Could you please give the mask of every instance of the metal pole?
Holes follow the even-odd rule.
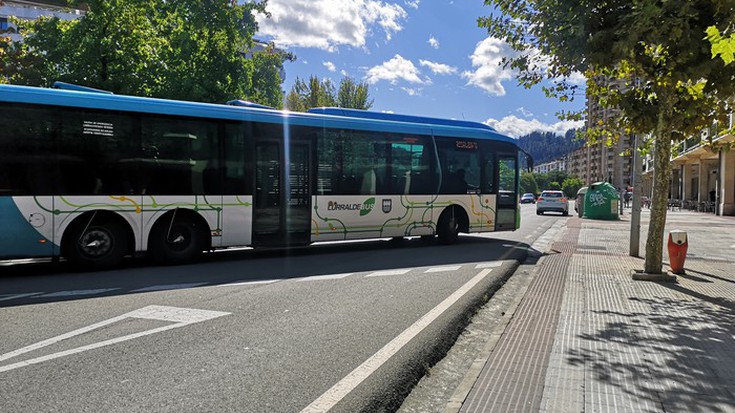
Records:
[[[641,200],[643,189],[641,173],[642,169],[640,154],[638,150],[639,144],[639,139],[638,134],[634,135],[633,160],[633,178],[632,176],[633,192],[631,217],[630,250],[629,256],[639,256],[640,232],[641,204]]]

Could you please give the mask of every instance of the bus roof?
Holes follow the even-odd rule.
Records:
[[[437,118],[381,112],[373,112],[365,110],[334,107],[320,107],[309,109],[307,112],[349,117],[382,120],[387,120],[403,122],[420,123],[424,124],[454,126],[486,129],[495,132],[496,130],[488,125],[482,123],[463,120]]]
[[[485,139],[511,143],[517,146],[517,140],[499,133],[490,127],[481,123],[404,115],[386,114],[373,112],[334,108],[306,113],[285,111],[247,106],[193,102],[89,92],[82,90],[56,89],[11,85],[0,85],[0,102],[7,102],[111,110],[118,111],[241,121],[246,121],[305,126],[430,135],[451,137]],[[337,109],[341,112],[328,113]]]

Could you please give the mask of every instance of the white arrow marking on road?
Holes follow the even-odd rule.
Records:
[[[232,313],[153,305],[145,307],[80,329],[45,340],[11,352],[0,355],[0,362],[59,342],[100,328],[128,318],[136,318],[172,322],[173,324],[88,345],[4,366],[0,366],[0,373],[58,358],[110,345],[161,332],[220,317]]]
[[[450,266],[438,267],[430,268],[425,271],[425,273],[433,273],[440,272],[455,271],[460,269],[462,265],[457,265],[455,266]]]
[[[412,270],[409,267],[409,269],[387,270],[383,271],[379,271],[366,275],[366,277],[378,277],[394,275],[402,275],[407,273]]]

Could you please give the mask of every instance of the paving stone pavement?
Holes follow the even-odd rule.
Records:
[[[629,271],[644,268],[644,259],[629,256],[630,210],[626,210],[620,221],[595,221],[573,217],[568,220],[564,232],[541,262],[536,276],[462,406],[463,412],[735,412],[735,217],[717,217],[711,214],[673,211],[668,212],[666,234],[673,229],[688,231],[689,247],[684,275],[678,276],[675,283],[633,281]],[[644,255],[649,211],[643,210],[640,252]],[[664,259],[667,269],[668,255],[664,247]]]

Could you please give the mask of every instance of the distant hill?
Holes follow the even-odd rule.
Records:
[[[534,132],[519,138],[519,146],[527,152],[533,157],[535,166],[537,165],[552,161],[566,155],[582,146],[584,142],[575,140],[576,130],[569,130],[564,136],[560,136],[554,133],[546,132]]]

